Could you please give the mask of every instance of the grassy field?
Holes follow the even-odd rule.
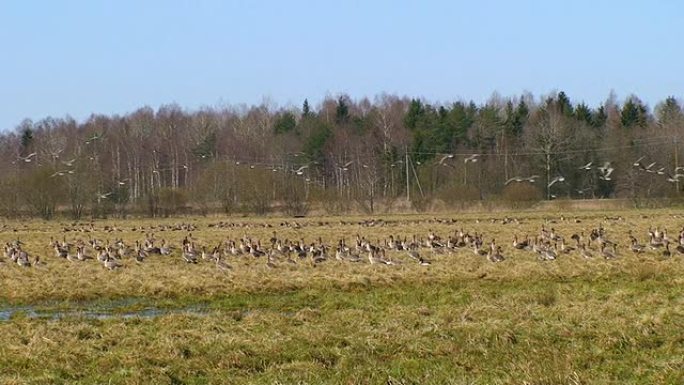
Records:
[[[0,237],[2,243],[20,239],[31,256],[40,255],[45,264],[25,269],[4,258],[0,272],[0,384],[498,384],[684,384],[684,256],[663,257],[658,249],[636,255],[629,250],[628,230],[645,244],[648,227],[667,228],[675,242],[684,220],[676,211],[638,211],[557,213],[512,213],[424,216],[380,216],[372,223],[364,217],[295,219],[287,218],[180,218],[159,220],[99,221],[92,223],[6,222]],[[234,268],[227,272],[218,270],[212,262],[184,263],[177,250],[172,256],[150,256],[142,265],[125,258],[121,269],[109,271],[96,261],[71,262],[54,256],[48,245],[51,238],[68,241],[121,238],[129,244],[151,232],[176,246],[190,231],[169,229],[181,223],[194,225],[192,234],[198,244],[212,246],[223,240],[248,236],[266,243],[275,230],[277,238],[334,244],[342,237],[351,243],[358,233],[378,245],[390,235],[425,238],[430,230],[444,237],[458,230],[482,233],[486,242],[495,238],[507,260],[495,264],[468,249],[435,255],[428,249],[419,251],[433,263],[422,267],[397,250],[388,253],[399,265],[376,265],[329,260],[315,265],[304,261],[266,266],[265,258],[237,257],[228,261]],[[543,224],[566,238],[602,226],[609,238],[619,243],[617,259],[584,258],[576,252],[560,256],[556,261],[542,261],[532,252],[512,248],[513,234],[536,236]],[[122,231],[105,232],[105,225]]]

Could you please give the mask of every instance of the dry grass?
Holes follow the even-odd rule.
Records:
[[[246,258],[233,261],[234,271],[222,274],[210,263],[188,266],[177,255],[169,259],[154,257],[141,266],[127,260],[124,270],[109,272],[96,263],[72,263],[47,256],[45,267],[25,269],[10,264],[0,265],[1,301],[9,305],[33,305],[54,310],[106,306],[118,298],[136,298],[139,302],[116,305],[119,312],[149,306],[180,308],[202,304],[204,314],[167,314],[151,318],[122,318],[94,319],[71,316],[59,319],[34,319],[19,314],[0,325],[0,383],[111,384],[325,383],[542,384],[684,383],[684,295],[684,258],[677,256],[665,260],[653,251],[636,257],[623,246],[618,260],[584,259],[577,255],[563,256],[552,262],[540,262],[529,252],[515,251],[509,246],[513,234],[536,234],[543,220],[565,236],[603,224],[611,238],[625,245],[630,228],[643,239],[648,226],[667,227],[672,235],[684,224],[684,220],[666,211],[615,212],[610,213],[579,213],[570,220],[560,220],[560,213],[504,213],[495,215],[521,218],[521,224],[491,223],[491,214],[446,215],[459,221],[453,225],[440,224],[425,216],[387,216],[385,226],[368,227],[355,224],[339,224],[340,218],[313,218],[299,221],[301,229],[279,227],[281,219],[233,219],[250,224],[250,228],[210,229],[206,225],[219,219],[185,218],[199,226],[194,236],[207,244],[247,235],[266,240],[275,228],[281,238],[334,241],[341,237],[352,238],[358,233],[374,241],[390,235],[425,236],[429,228],[442,235],[459,228],[480,232],[504,245],[505,263],[492,264],[470,252],[431,256],[434,265],[425,268],[409,262],[396,266],[376,266],[329,261],[316,266],[301,264],[268,269],[263,262]],[[60,225],[31,221],[25,230],[0,234],[2,242],[20,237],[31,253],[47,254],[43,247],[53,235],[61,239]],[[177,245],[186,232],[156,233]],[[112,234],[130,241],[142,238],[138,230]],[[118,222],[123,227],[151,225],[152,221]],[[365,218],[341,218],[344,222],[357,222]],[[67,240],[88,235],[67,233]],[[622,216],[624,220],[609,220],[604,217]]]

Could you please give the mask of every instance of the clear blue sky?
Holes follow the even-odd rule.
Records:
[[[634,92],[652,106],[669,95],[684,96],[684,53],[681,39],[684,2],[677,0],[481,1],[321,0],[243,1],[101,0],[58,1],[6,0],[0,2],[0,129],[12,129],[24,118],[62,117],[69,114],[81,121],[92,113],[123,114],[146,104],[154,108],[171,101],[191,109],[208,105],[257,104],[266,98],[279,106],[300,105],[305,97],[315,104],[328,94],[348,93],[354,98],[385,93],[424,97],[436,103],[469,98],[482,103],[495,91],[507,97],[529,91],[537,95],[563,89],[573,100],[599,104],[614,89],[620,99]]]

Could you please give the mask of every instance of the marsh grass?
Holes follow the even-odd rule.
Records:
[[[513,251],[509,244],[513,234],[535,234],[543,220],[566,236],[603,224],[611,238],[625,245],[628,229],[642,235],[648,225],[679,229],[683,221],[664,211],[579,213],[580,222],[559,220],[559,213],[504,213],[495,215],[524,218],[520,224],[491,223],[492,215],[454,215],[459,221],[449,225],[434,222],[430,216],[385,217],[385,226],[368,227],[337,222],[355,222],[366,218],[314,218],[301,220],[302,229],[279,227],[283,219],[234,219],[251,227],[209,229],[206,224],[220,220],[185,218],[199,225],[193,235],[206,244],[246,235],[268,240],[274,228],[282,238],[313,240],[319,236],[330,243],[343,236],[350,240],[358,233],[374,241],[390,235],[425,236],[429,228],[442,235],[459,228],[479,232],[503,245],[507,261],[494,265],[468,251],[428,257],[434,261],[428,268],[406,263],[396,266],[351,265],[330,261],[314,267],[305,263],[268,269],[263,262],[246,258],[229,261],[235,268],[228,274],[220,273],[209,263],[187,266],[177,255],[169,259],[153,257],[140,266],[124,260],[125,268],[111,273],[95,263],[72,263],[45,256],[46,266],[24,270],[9,264],[0,265],[1,305],[34,307],[46,311],[72,313],[62,318],[35,318],[25,311],[0,324],[0,384],[321,384],[547,384],[684,383],[684,260],[680,256],[664,259],[653,251],[637,257],[623,250],[617,260],[584,259],[576,255],[563,256],[552,262],[541,262],[529,252]],[[62,239],[61,227],[50,223],[30,222],[16,232],[0,234],[4,242],[20,236],[29,252],[45,254],[44,248],[51,236]],[[105,309],[115,315],[152,308],[181,309],[201,307],[202,313],[164,312],[152,317],[112,317],[100,319],[81,316],[74,309]],[[160,232],[155,235],[177,244],[186,233]],[[139,230],[109,235],[131,241],[142,238]],[[147,226],[156,222],[119,222],[120,227]],[[88,235],[67,233],[68,240]],[[622,216],[624,220],[606,220],[605,216]],[[90,236],[107,237],[97,231]],[[275,228],[260,227],[266,222]]]

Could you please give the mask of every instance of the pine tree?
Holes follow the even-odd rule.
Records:
[[[303,103],[302,110],[302,116],[303,118],[307,118],[311,116],[312,113],[311,112],[309,104],[308,99],[305,99]]]

